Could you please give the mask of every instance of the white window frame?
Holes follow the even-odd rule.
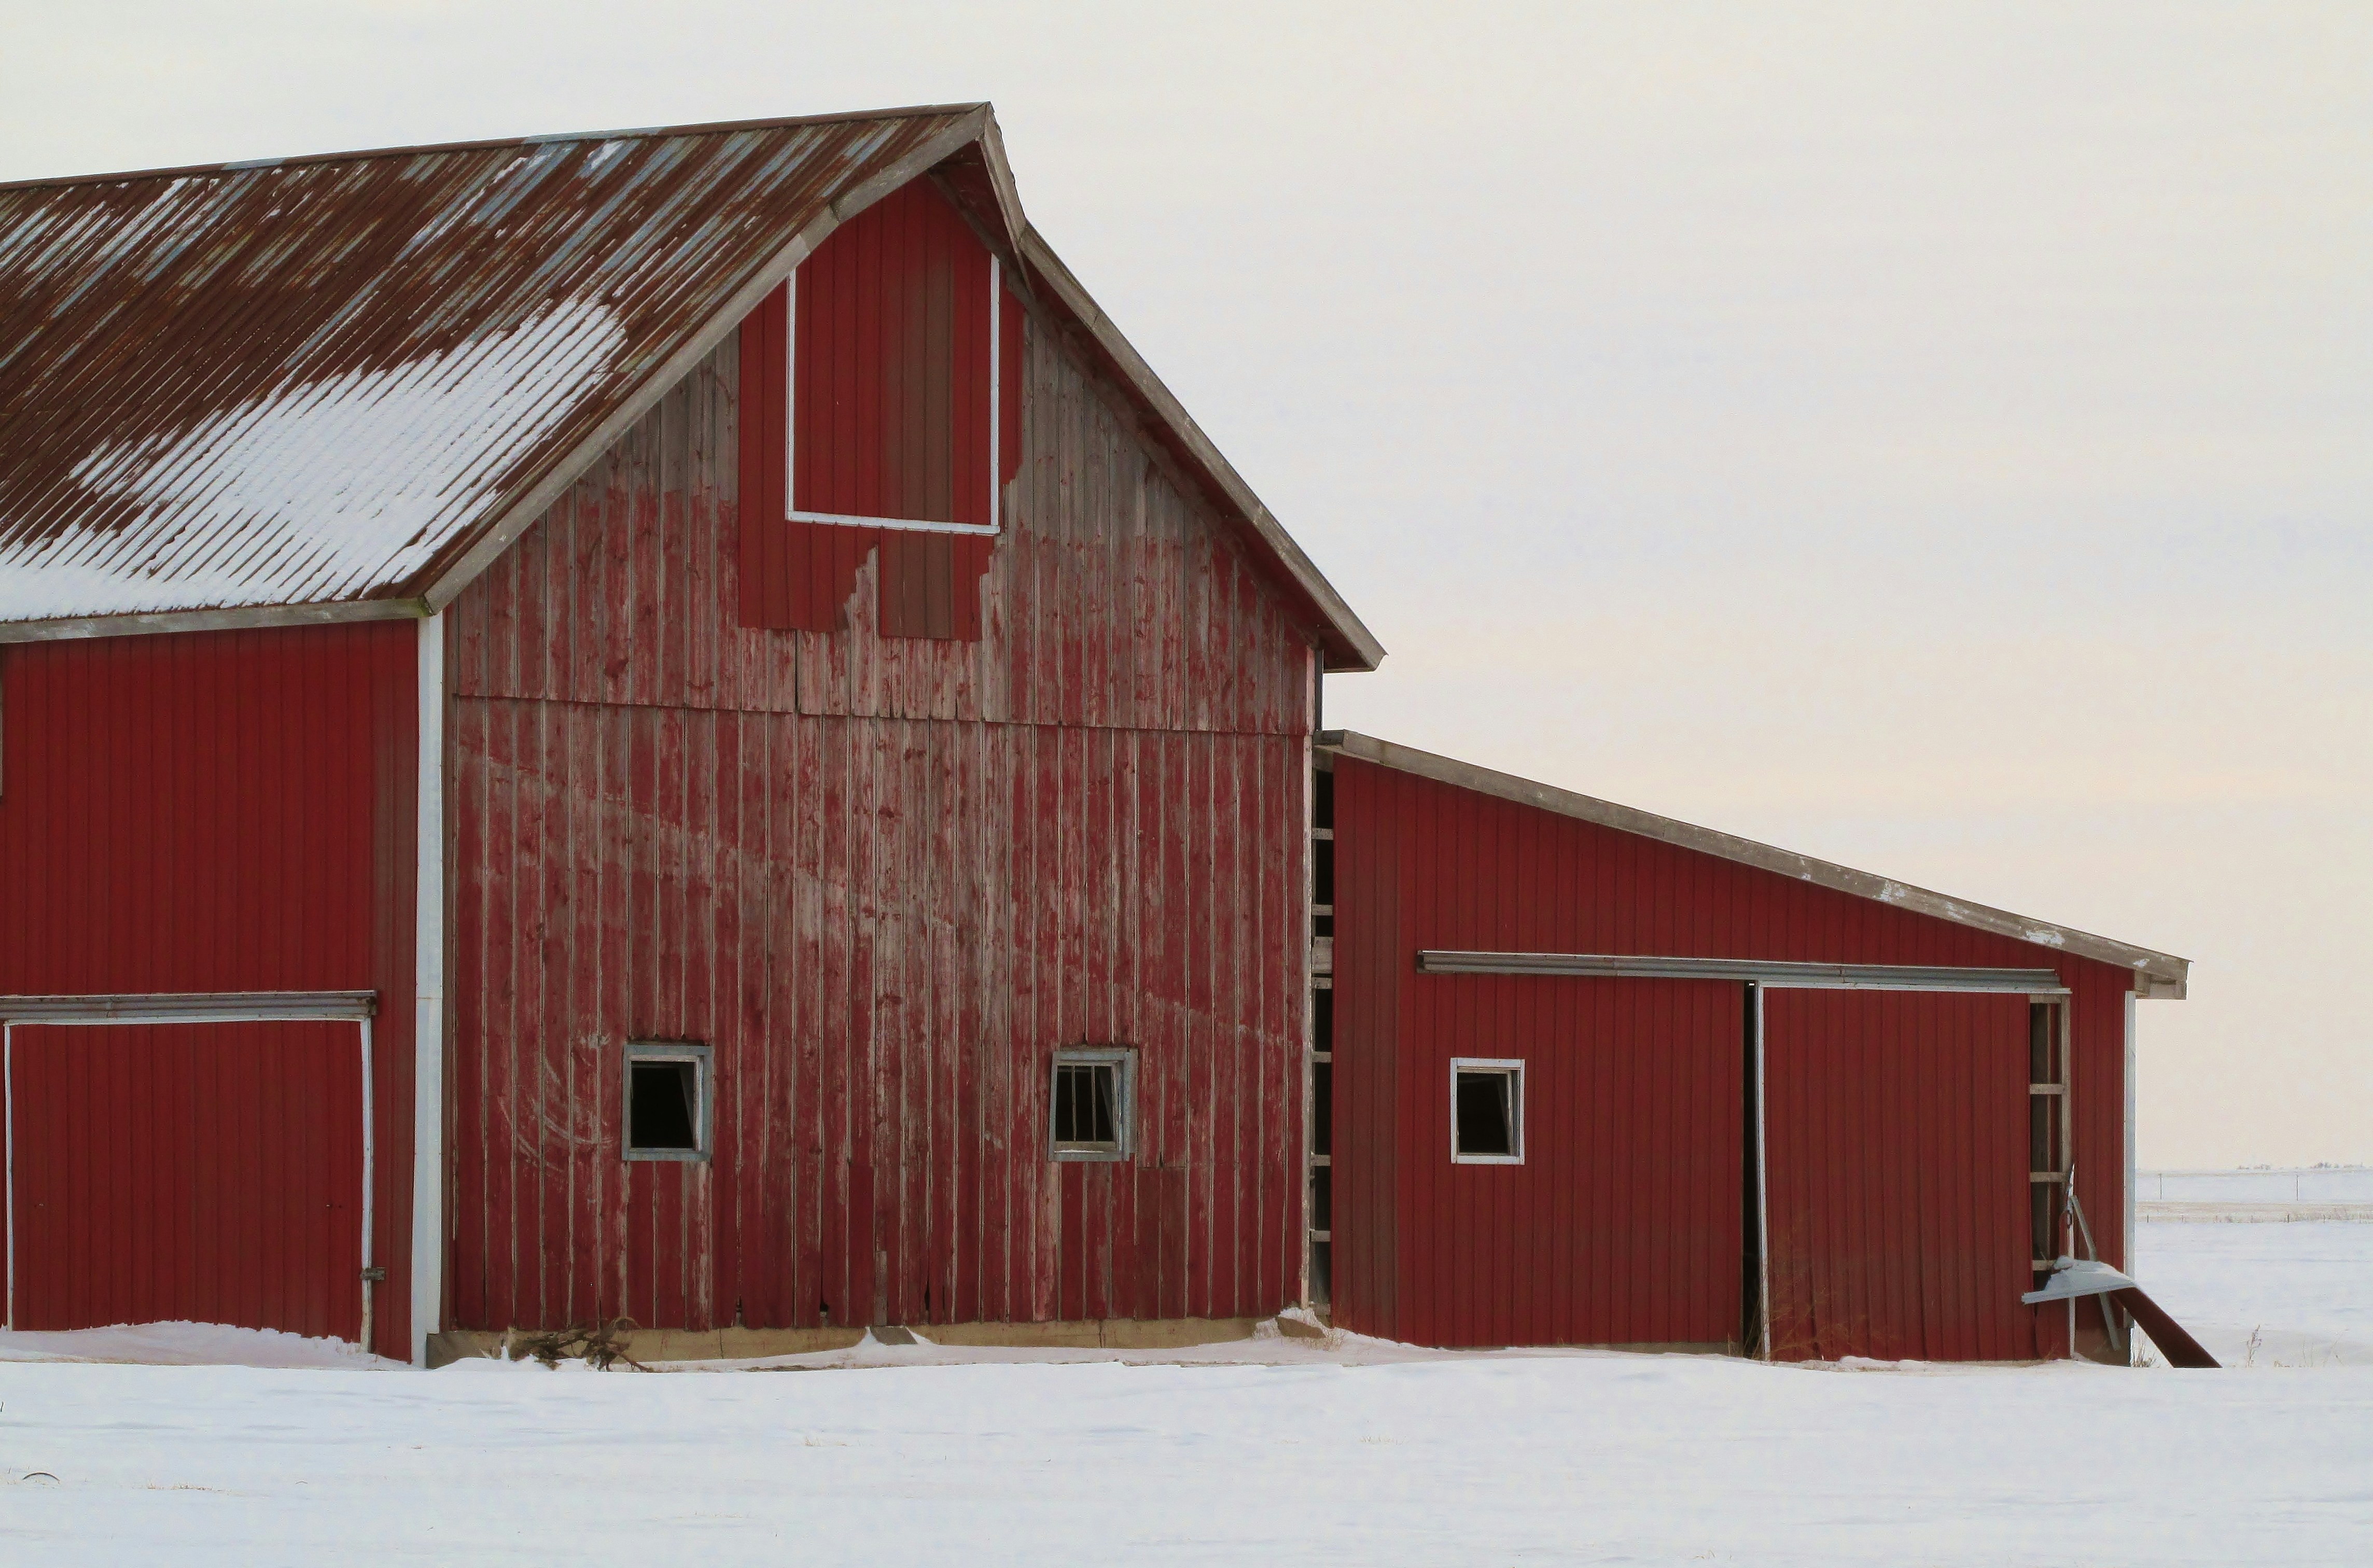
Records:
[[[1522,1059],[1455,1058],[1451,1059],[1448,1082],[1449,1099],[1448,1137],[1452,1163],[1461,1164],[1522,1165],[1526,1161],[1526,1061]],[[1510,1098],[1512,1154],[1471,1154],[1461,1152],[1458,1141],[1457,1094],[1459,1076],[1466,1071],[1503,1073],[1512,1079]]]
[[[785,500],[786,521],[971,535],[996,535],[1001,531],[1000,510],[1001,354],[1002,296],[1000,262],[993,252],[989,256],[988,410],[988,521],[986,525],[883,518],[802,510],[796,508],[797,408],[797,309],[799,272],[795,269],[787,283],[785,419]]]
[[[714,1058],[711,1045],[682,1041],[643,1040],[628,1042],[622,1056],[621,1150],[624,1158],[630,1162],[706,1163],[711,1158],[713,1146]],[[633,1071],[638,1063],[688,1063],[694,1066],[695,1104],[693,1109],[694,1149],[637,1149],[632,1143]]]
[[[1124,1162],[1133,1158],[1136,1148],[1135,1130],[1137,1050],[1122,1047],[1082,1047],[1058,1049],[1052,1053],[1047,1082],[1046,1132],[1049,1157],[1058,1162]],[[1108,1066],[1115,1068],[1115,1093],[1116,1141],[1112,1146],[1058,1141],[1055,1137],[1055,1109],[1060,1070],[1070,1066]]]

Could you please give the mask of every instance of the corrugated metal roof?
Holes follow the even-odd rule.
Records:
[[[955,108],[855,118],[418,149],[0,187],[0,618],[15,621],[419,597],[475,539],[731,300],[738,289],[831,204],[984,122],[979,108]]]
[[[1086,338],[1318,627],[1331,668],[1374,668],[1384,650],[1022,216],[989,108],[983,104],[399,149],[0,185],[0,639],[209,624],[224,612],[332,616],[415,613],[450,599],[568,478],[847,215],[945,159],[953,181]]]

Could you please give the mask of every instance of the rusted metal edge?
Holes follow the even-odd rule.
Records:
[[[368,990],[305,992],[298,991],[0,996],[0,1021],[9,1024],[204,1022],[262,1020],[362,1020],[375,1015],[378,993]]]
[[[1319,749],[1593,823],[1978,930],[2126,968],[2134,974],[2136,996],[2182,1000],[2191,960],[1974,903],[1852,868],[1348,731],[1330,731],[1317,735]]]
[[[1417,972],[1432,975],[1521,975],[1751,981],[1784,988],[2015,993],[2032,995],[2066,994],[2063,979],[2051,969],[1850,964],[1635,955],[1423,950],[1417,954]]]
[[[752,275],[708,321],[660,362],[611,414],[530,487],[426,593],[430,609],[441,611],[495,561],[615,442],[686,376],[773,290],[841,223],[979,138],[991,112],[983,103],[962,121],[835,200]]]
[[[330,163],[564,143],[732,133],[807,125],[964,113],[987,110],[985,101],[946,105],[921,106],[566,134],[551,134],[394,146],[72,176],[51,176],[0,181],[0,191],[105,183],[160,178],[194,177],[269,168],[291,168]]]
[[[426,618],[431,610],[419,599],[380,599],[293,604],[272,604],[67,618],[0,624],[0,644],[194,631]]]
[[[1373,671],[1385,656],[1384,648],[1191,417],[1185,408],[1033,227],[1024,230],[1023,258],[1043,278],[1066,312],[1076,319],[1142,401],[1179,441],[1186,456],[1199,469],[1326,623],[1327,668],[1337,671]]]

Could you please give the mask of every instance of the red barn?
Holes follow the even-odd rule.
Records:
[[[2016,1303],[2067,1159],[2114,1262],[2126,1115],[2122,997],[2181,990],[2183,965],[1724,840],[1315,730],[1322,673],[1374,669],[1383,650],[1028,224],[985,105],[310,158],[0,188],[0,1024],[6,1024],[7,1322],[40,1328],[184,1316],[337,1335],[418,1359],[498,1331],[625,1316],[709,1352],[794,1348],[898,1324],[949,1337],[1119,1340],[1209,1336],[1314,1298],[1356,1328],[1439,1342],[1611,1342],[1962,1356],[2056,1354],[2067,1340]],[[1875,1307],[1834,1324],[1839,1279],[1866,1296],[1903,1276],[1949,1325],[1909,1340]],[[1805,967],[1918,966],[1930,989],[1809,989]],[[1916,1176],[1911,1208],[1866,1192]]]
[[[2018,1360],[2101,1349],[2098,1303],[2028,1308],[2019,1299],[2063,1248],[2068,1179],[2101,1258],[2122,1268],[2131,1253],[2133,1000],[2184,993],[2187,962],[1363,736],[1322,734],[1318,821],[1333,831],[1317,870],[1332,1007],[1320,1010],[1317,1059],[1331,1094],[1318,1223],[1336,1321],[1372,1334],[1437,1344],[1566,1343],[1746,1352],[1783,1359]]]

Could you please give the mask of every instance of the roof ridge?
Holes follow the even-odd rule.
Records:
[[[264,158],[114,172],[0,181],[0,191],[117,183],[394,158],[535,146],[560,143],[709,135],[870,120],[908,119],[971,113],[988,106],[988,99],[965,103],[928,105],[571,133],[557,133]]]

